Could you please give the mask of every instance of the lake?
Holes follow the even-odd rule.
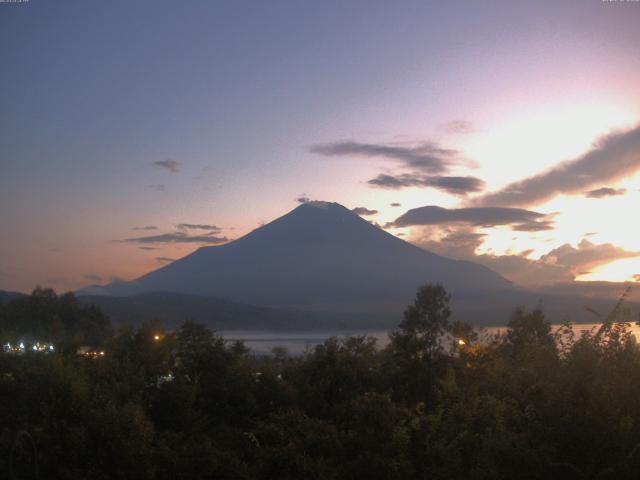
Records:
[[[243,330],[225,331],[218,331],[227,341],[242,340],[251,351],[256,354],[269,354],[274,347],[284,347],[290,355],[299,355],[325,341],[332,336],[341,337],[352,335],[368,335],[376,338],[378,347],[384,347],[389,343],[388,330],[368,330],[340,331],[336,330],[318,331],[276,331],[254,330]],[[483,336],[490,336],[505,330],[505,326],[486,327],[475,329]],[[574,331],[578,334],[588,331],[594,328],[598,328],[600,324],[590,323],[586,324],[574,324]],[[632,323],[629,328],[636,337],[640,339],[640,326]],[[552,325],[552,332],[556,331],[561,325]]]

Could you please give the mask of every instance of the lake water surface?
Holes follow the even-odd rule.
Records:
[[[239,330],[237,331],[218,331],[227,341],[242,340],[251,351],[256,354],[269,354],[274,347],[284,347],[290,355],[299,355],[334,336],[339,338],[351,335],[366,335],[376,338],[378,347],[384,347],[389,343],[388,330],[365,330],[343,331],[332,330],[322,331],[289,331]],[[485,327],[476,329],[482,337],[489,337],[506,329],[503,325],[499,327]],[[592,329],[597,329],[601,324],[575,324],[573,328],[577,335]],[[640,339],[640,326],[630,323],[630,330],[636,337]],[[561,325],[552,325],[552,332],[556,331]]]

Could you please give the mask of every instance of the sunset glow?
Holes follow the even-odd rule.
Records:
[[[391,4],[340,6],[342,18],[328,20],[322,4],[242,7],[231,3],[205,6],[166,4],[151,8],[140,3],[116,3],[128,12],[114,31],[114,6],[31,1],[17,5],[0,5],[0,55],[9,74],[0,79],[0,144],[2,149],[0,289],[26,291],[41,283],[62,290],[133,279],[183,257],[202,246],[225,244],[280,216],[305,200],[329,200],[368,212],[364,217],[406,240],[446,256],[483,263],[512,280],[532,285],[557,281],[635,281],[640,273],[640,243],[633,224],[640,195],[640,161],[614,160],[640,154],[635,132],[640,126],[640,59],[638,55],[640,7],[622,2],[501,2],[491,10],[473,2],[437,6],[421,2],[394,9]],[[517,207],[540,215],[536,224],[454,222],[393,225],[407,211],[430,206],[446,208]],[[512,184],[533,178],[535,183],[556,182],[555,193],[523,202],[486,204]],[[621,144],[605,147],[587,175],[578,166],[567,186],[560,177],[534,180],[568,162],[577,162],[610,140]],[[557,278],[502,268],[508,260],[545,272],[551,264]]]

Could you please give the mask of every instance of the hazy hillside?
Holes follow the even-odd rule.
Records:
[[[7,302],[15,298],[20,298],[18,297],[24,296],[24,294],[17,292],[13,292],[0,290],[0,302]]]
[[[246,304],[202,296],[167,292],[152,292],[127,296],[111,296],[89,295],[78,297],[82,303],[98,305],[116,324],[129,324],[136,325],[146,320],[157,319],[162,321],[167,327],[172,328],[185,319],[197,321],[217,330],[251,329],[260,330],[307,330],[369,328],[394,328],[400,320],[401,312],[391,315],[382,315],[374,316],[355,313],[341,314],[258,307]]]
[[[172,327],[185,319],[195,320],[217,330],[346,330],[393,329],[400,323],[405,306],[398,303],[375,303],[341,312],[332,311],[330,307],[325,310],[306,310],[260,307],[202,296],[162,292],[154,292],[127,296],[103,296],[95,295],[78,297],[81,302],[97,304],[116,324],[139,324],[145,320],[156,319],[162,320],[167,326]],[[530,309],[540,304],[551,322],[560,323],[567,319],[578,322],[594,322],[598,319],[586,310],[585,305],[606,315],[615,305],[616,300],[599,298],[584,298],[576,296],[544,294],[522,291],[459,295],[452,298],[452,319],[464,321],[477,326],[506,325],[515,307],[524,306]],[[624,307],[630,311],[629,319],[635,320],[640,310],[638,302],[627,302]]]

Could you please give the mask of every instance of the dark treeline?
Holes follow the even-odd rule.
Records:
[[[449,323],[449,298],[441,286],[420,287],[414,304],[408,307],[387,348],[377,349],[374,340],[366,337],[332,338],[299,358],[278,350],[268,357],[253,357],[242,343],[228,343],[203,326],[186,321],[174,332],[164,331],[158,322],[114,331],[98,309],[79,306],[72,294],[57,296],[50,290],[37,289],[30,297],[13,300],[0,307],[0,333],[3,342],[16,342],[27,336],[56,344],[56,353],[0,353],[0,477],[75,479],[389,479],[638,478],[640,474],[640,352],[625,323],[617,322],[615,310],[598,331],[575,336],[569,324],[562,332],[553,332],[542,311],[515,310],[505,334],[481,341],[468,325]],[[84,344],[105,352],[103,357],[88,357],[75,353]]]

